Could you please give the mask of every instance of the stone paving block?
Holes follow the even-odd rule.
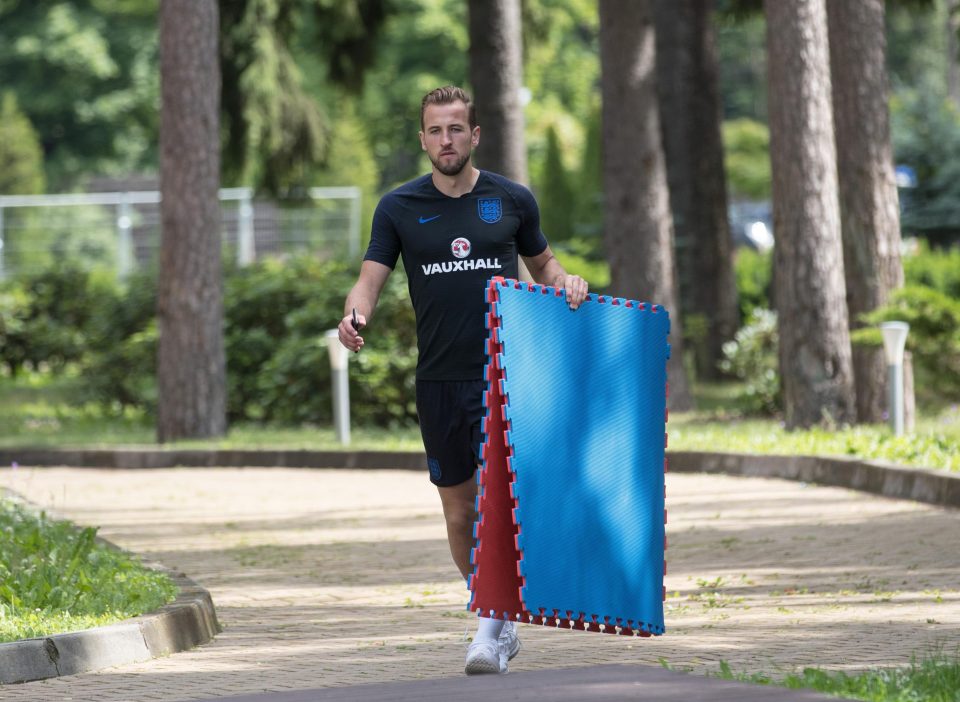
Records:
[[[148,471],[19,469],[12,489],[82,524],[97,525],[112,542],[187,575],[211,591],[224,631],[212,642],[186,652],[98,672],[1,688],[3,702],[159,700],[165,702],[252,693],[285,684],[301,690],[364,683],[447,678],[462,671],[466,631],[476,624],[464,609],[468,595],[450,560],[436,492],[421,472],[297,469],[157,469]],[[535,627],[522,629],[524,650],[510,665],[516,673],[606,664],[654,664],[664,657],[675,669],[715,673],[722,659],[736,671],[781,674],[811,665],[840,670],[909,664],[911,657],[960,640],[959,511],[854,492],[765,478],[670,473],[667,477],[670,552],[665,616],[670,632],[654,645]]]

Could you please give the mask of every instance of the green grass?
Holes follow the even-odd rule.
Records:
[[[0,642],[11,641],[85,629],[115,622],[159,608],[176,597],[177,587],[167,575],[144,567],[133,557],[97,542],[95,528],[78,528],[68,522],[52,520],[43,513],[34,514],[11,499],[0,498],[0,532],[3,536],[3,547],[0,551]]]
[[[697,387],[698,412],[671,415],[667,428],[671,450],[701,450],[772,454],[831,455],[883,460],[904,465],[960,471],[960,406],[944,404],[919,417],[916,430],[908,436],[894,437],[887,426],[821,427],[805,431],[786,432],[777,420],[743,417],[737,406],[738,385],[730,383]],[[29,376],[16,380],[0,379],[0,448],[154,446],[154,428],[143,414],[138,412],[110,413],[96,405],[71,403],[76,394],[75,381],[68,378],[51,379],[43,376]],[[173,447],[239,449],[273,448],[323,450],[341,449],[331,426],[277,427],[238,423],[223,439],[177,442]],[[353,427],[351,448],[361,450],[422,450],[417,428],[390,429]]]
[[[726,662],[721,662],[720,678],[761,684],[776,685],[793,689],[810,689],[840,697],[862,700],[869,702],[960,702],[960,659],[956,655],[952,658],[939,654],[913,662],[907,668],[889,669],[878,669],[852,674],[808,668],[800,674],[792,674],[778,680],[764,674],[752,674],[734,673]]]
[[[139,446],[155,447],[155,430],[149,418],[137,411],[111,412],[94,403],[77,404],[73,400],[77,393],[75,379],[32,375],[16,379],[0,378],[0,448],[45,448]],[[218,440],[182,441],[169,446],[180,448],[200,448],[245,449],[268,448],[333,450],[342,448],[332,427],[275,427],[256,424],[239,424],[232,426],[228,436]],[[422,450],[418,428],[391,430],[376,428],[353,427],[351,448],[362,450]]]
[[[924,418],[913,434],[897,437],[884,425],[866,425],[832,429],[824,428],[787,432],[778,421],[734,418],[722,420],[695,414],[671,415],[667,428],[670,450],[721,451],[762,454],[827,455],[882,460],[908,466],[960,471],[960,413],[956,410],[948,410],[936,417]]]

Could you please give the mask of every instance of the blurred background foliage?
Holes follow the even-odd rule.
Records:
[[[445,83],[467,84],[468,38],[463,0],[241,0],[221,3],[222,104],[224,185],[253,185],[267,193],[296,196],[312,185],[359,184],[372,203],[380,193],[429,169],[416,137],[417,101],[427,90]],[[0,194],[82,189],[91,177],[156,174],[159,90],[156,16],[158,0],[77,0],[37,3],[20,0],[0,0],[0,83],[3,137],[0,147]],[[593,0],[523,0],[524,81],[529,97],[525,112],[531,184],[552,220],[547,233],[557,241],[585,237],[599,259],[600,206],[598,17]],[[904,231],[950,242],[959,236],[960,115],[948,89],[947,0],[887,3],[888,55],[896,160],[917,172],[917,187],[904,195]],[[732,199],[766,200],[769,196],[769,162],[766,123],[765,22],[756,2],[723,0],[715,17],[720,64],[727,174]]]
[[[74,377],[78,403],[93,403],[116,417],[131,409],[150,416],[157,402],[154,369],[157,337],[155,275],[144,271],[122,283],[112,273],[64,265],[0,284],[0,377],[38,374]],[[265,259],[243,269],[230,265],[225,270],[225,303],[229,417],[232,422],[259,422],[284,425],[317,425],[332,422],[330,370],[324,333],[338,324],[343,298],[355,279],[355,270],[347,263],[320,260],[308,253],[281,259]],[[918,395],[933,408],[960,394],[960,249],[946,252],[922,247],[906,260],[907,286],[866,320],[874,327],[857,332],[854,343],[879,345],[878,322],[890,319],[906,320],[911,326],[908,347],[913,353]],[[413,389],[416,354],[415,321],[407,298],[406,279],[400,266],[386,286],[371,324],[363,353],[351,358],[354,369],[350,375],[353,419],[359,424],[392,427],[410,426],[416,423]],[[777,362],[776,314],[770,310],[770,255],[741,248],[737,261],[737,278],[745,326],[724,349],[723,370],[741,383],[736,407],[745,414],[776,415],[782,408]]]
[[[430,169],[416,136],[418,99],[437,85],[468,82],[467,4],[461,0],[239,0],[221,3],[224,185],[254,185],[260,193],[295,198],[314,185],[357,185],[363,190],[364,236],[379,194]],[[159,93],[156,0],[0,0],[0,195],[81,190],[96,176],[156,175]],[[920,383],[938,384],[934,372],[951,376],[941,387],[955,388],[954,301],[960,297],[960,253],[944,246],[960,239],[960,111],[950,92],[947,0],[887,3],[888,52],[895,159],[916,173],[916,186],[900,189],[904,236],[921,241],[905,250],[904,265],[910,289],[876,317],[902,310],[906,299],[930,316],[911,333]],[[51,243],[43,274],[0,282],[0,376],[26,373],[80,374],[83,397],[119,414],[132,406],[150,412],[157,398],[152,373],[156,342],[154,274],[146,270],[125,281],[70,266],[74,258],[107,258],[103,242],[73,238],[66,228],[42,233]],[[601,290],[610,282],[602,242],[598,19],[594,0],[523,0],[523,26],[526,135],[531,185],[540,202],[545,230],[563,264]],[[231,419],[297,423],[329,421],[328,369],[321,331],[334,326],[357,265],[295,257],[225,272]],[[715,17],[720,64],[725,162],[731,201],[766,201],[770,195],[769,133],[766,126],[765,21],[753,0],[723,0]],[[410,388],[416,352],[403,274],[393,276],[353,382],[360,421],[392,425],[414,422]],[[741,246],[735,256],[743,333],[731,343],[725,368],[754,390],[745,405],[752,411],[777,412],[778,392],[768,373],[776,339],[770,332],[770,255]],[[923,350],[938,345],[950,359],[940,364]]]

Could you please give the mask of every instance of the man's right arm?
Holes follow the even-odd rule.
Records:
[[[362,263],[360,275],[347,297],[344,309],[344,316],[338,326],[339,340],[347,348],[355,352],[359,351],[364,343],[363,339],[352,325],[353,310],[356,309],[359,327],[363,328],[372,316],[380,295],[388,277],[392,271],[390,267],[372,260],[367,260]]]

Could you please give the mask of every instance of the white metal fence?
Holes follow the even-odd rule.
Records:
[[[160,245],[160,193],[156,191],[14,196],[0,196],[0,278],[39,271],[55,261],[67,260],[86,268],[112,268],[122,277],[139,268],[156,263]],[[288,254],[306,249],[326,257],[357,258],[360,245],[361,191],[356,187],[318,187],[309,190],[309,201],[288,202],[254,199],[250,188],[229,188],[220,190],[222,233],[224,255],[234,257],[239,265],[246,265],[263,256]]]

